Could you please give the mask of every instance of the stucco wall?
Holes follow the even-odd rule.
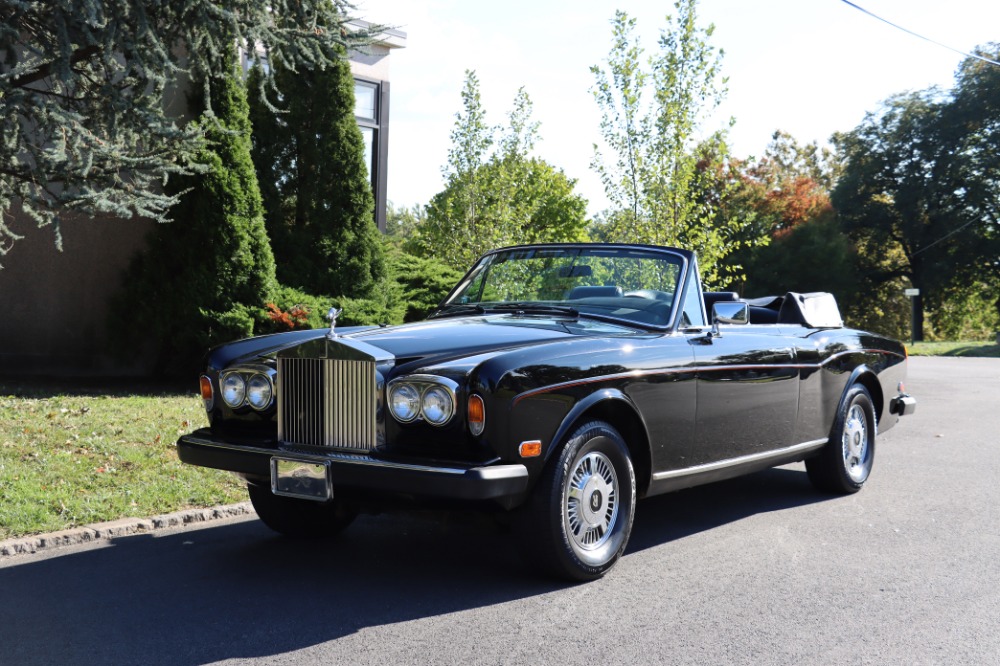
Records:
[[[128,374],[142,369],[120,366],[108,355],[105,337],[108,304],[120,285],[121,275],[133,254],[145,245],[145,236],[155,223],[143,220],[73,218],[62,224],[63,252],[56,250],[52,228],[38,229],[32,222],[19,215],[12,227],[23,236],[0,261],[0,298],[3,314],[0,324],[0,375]]]

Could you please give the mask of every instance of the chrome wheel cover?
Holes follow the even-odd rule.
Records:
[[[842,439],[842,447],[845,469],[849,477],[856,483],[861,483],[865,481],[870,472],[871,464],[868,424],[868,417],[861,405],[855,404],[850,407],[844,425]]]
[[[618,518],[619,508],[619,482],[613,465],[607,456],[594,450],[578,460],[570,473],[564,497],[564,519],[567,533],[574,546],[581,550],[592,551],[604,546],[611,537]]]

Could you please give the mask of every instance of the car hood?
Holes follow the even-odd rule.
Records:
[[[441,360],[502,349],[514,348],[578,337],[635,334],[634,329],[586,320],[568,320],[550,317],[503,315],[444,319],[356,332],[345,336],[385,350],[397,358],[397,362]]]
[[[633,335],[640,332],[632,328],[584,319],[576,320],[547,316],[493,315],[449,318],[387,327],[337,328],[340,340],[355,340],[380,349],[393,356],[397,365],[436,363],[492,351],[521,348],[549,342],[588,337]],[[303,348],[327,337],[328,329],[313,329],[257,337],[226,344],[211,350],[208,356],[208,367],[220,370],[234,363],[272,358],[280,352]]]

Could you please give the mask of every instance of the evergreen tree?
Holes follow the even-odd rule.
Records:
[[[114,345],[121,351],[133,350],[138,354],[154,353],[156,372],[177,373],[198,360],[209,345],[254,334],[254,324],[275,291],[274,261],[264,225],[263,208],[250,153],[250,130],[246,92],[240,71],[231,52],[226,73],[208,78],[207,87],[212,96],[214,111],[206,111],[199,122],[207,142],[196,158],[208,167],[203,175],[181,179],[177,187],[189,188],[175,193],[180,199],[176,213],[183,223],[159,225],[152,233],[148,249],[134,260],[125,277],[125,287],[113,302],[111,328]]]
[[[267,0],[63,0],[59,2],[0,0],[0,168],[0,258],[21,238],[8,224],[11,209],[19,206],[41,226],[52,224],[60,249],[59,216],[60,210],[166,220],[169,209],[179,200],[178,187],[164,193],[162,183],[170,176],[199,170],[199,153],[207,125],[185,123],[183,109],[173,102],[187,77],[201,80],[212,74],[227,74],[225,59],[235,43],[246,54],[260,51],[297,67],[321,67],[340,60],[348,48],[368,42],[378,27],[364,30],[347,29],[349,0]]]
[[[313,294],[364,298],[372,294],[386,275],[385,259],[374,217],[374,204],[361,133],[354,115],[354,81],[346,60],[323,68],[300,67],[296,72],[278,62],[271,62],[282,97],[277,102],[280,112],[275,114],[258,94],[253,100],[255,124],[254,157],[261,183],[265,183],[266,216],[277,264],[279,282]]]

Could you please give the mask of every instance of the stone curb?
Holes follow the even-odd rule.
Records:
[[[253,515],[254,511],[249,501],[237,504],[220,506],[204,509],[193,509],[147,518],[127,518],[59,531],[54,533],[10,539],[0,542],[0,559],[30,554],[101,540],[109,540],[139,534],[147,534],[155,531],[246,515]]]

